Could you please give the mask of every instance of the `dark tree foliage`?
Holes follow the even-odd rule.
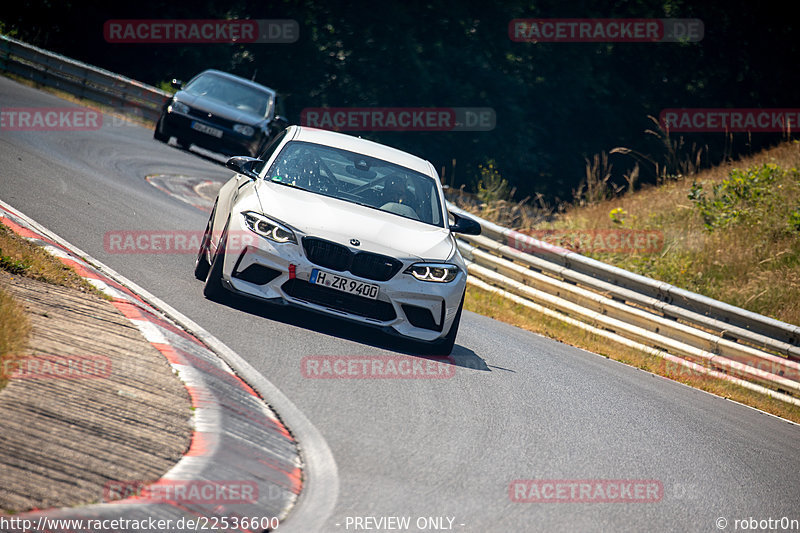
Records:
[[[304,107],[491,107],[496,111],[497,127],[491,132],[365,132],[361,135],[413,152],[446,169],[446,182],[473,185],[478,165],[494,159],[503,175],[518,191],[517,197],[536,192],[567,199],[584,174],[584,158],[621,145],[658,158],[664,149],[656,138],[643,132],[653,126],[647,115],[658,116],[662,108],[796,107],[798,41],[788,13],[778,4],[745,0],[710,0],[695,3],[684,0],[522,1],[478,2],[461,0],[392,2],[220,0],[182,2],[159,0],[20,0],[0,11],[2,30],[26,41],[154,85],[174,77],[186,80],[204,68],[217,68],[254,79],[279,91],[284,96],[289,120],[297,123]],[[103,37],[103,23],[110,19],[181,19],[292,18],[300,24],[300,39],[294,44],[109,44]],[[508,24],[513,18],[698,18],[704,21],[705,37],[700,43],[517,43],[508,38]],[[687,142],[710,146],[707,163],[777,142],[780,134],[737,135],[732,142],[721,134],[686,134]],[[615,154],[612,158],[616,176],[633,165],[633,158]],[[643,177],[652,179],[653,168],[642,167]],[[452,159],[458,162],[452,176]]]

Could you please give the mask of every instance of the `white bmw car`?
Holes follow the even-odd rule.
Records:
[[[220,190],[198,254],[195,275],[205,282],[205,296],[219,301],[229,291],[270,302],[294,305],[372,326],[426,343],[431,353],[449,355],[455,342],[464,300],[467,272],[452,233],[480,234],[480,226],[472,219],[452,215],[455,223],[450,224],[441,184],[432,163],[396,149],[344,134],[292,125],[271,141],[259,158],[233,157],[226,165],[237,172]]]

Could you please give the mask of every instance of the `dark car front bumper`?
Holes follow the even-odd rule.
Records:
[[[257,127],[253,136],[248,137],[236,132],[231,128],[213,121],[205,120],[198,117],[179,113],[173,110],[165,109],[157,125],[158,133],[167,138],[173,136],[184,146],[191,144],[229,156],[243,155],[256,156],[264,135]],[[223,132],[221,138],[192,128],[195,123]]]

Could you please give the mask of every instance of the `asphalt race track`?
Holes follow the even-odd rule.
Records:
[[[310,355],[392,355],[405,347],[374,332],[339,321],[297,311],[236,302],[227,306],[207,301],[192,274],[193,254],[110,254],[103,245],[108,231],[151,230],[203,230],[208,214],[161,191],[144,181],[149,174],[181,174],[222,181],[232,174],[222,166],[153,140],[151,130],[110,119],[97,131],[0,131],[0,198],[106,264],[195,321],[243,357],[294,402],[323,435],[334,456],[339,477],[338,496],[323,531],[355,531],[355,517],[364,518],[410,517],[409,531],[433,531],[416,527],[428,518],[445,517],[441,525],[463,532],[591,531],[717,531],[717,518],[725,518],[731,531],[736,519],[800,519],[800,426],[644,372],[465,311],[453,358],[455,374],[447,379],[307,379],[301,373],[301,358]],[[663,497],[653,503],[535,503],[511,501],[509,485],[516,480],[655,480],[663,487]],[[53,96],[0,77],[0,102],[3,109],[74,106]]]

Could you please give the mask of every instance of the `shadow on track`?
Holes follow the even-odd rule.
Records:
[[[457,343],[449,357],[438,357],[424,354],[416,342],[397,337],[372,327],[330,316],[311,310],[302,309],[289,305],[254,300],[230,292],[223,302],[215,302],[255,316],[284,323],[331,336],[364,344],[377,348],[425,359],[429,359],[467,369],[492,372],[485,360],[469,349]],[[344,323],[347,327],[343,328]]]

